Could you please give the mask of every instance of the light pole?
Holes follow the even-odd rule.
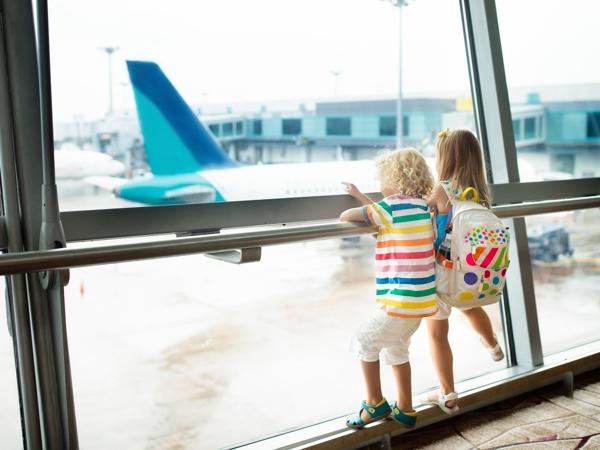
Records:
[[[106,47],[99,47],[99,50],[103,51],[107,54],[108,58],[108,76],[109,88],[108,86],[109,92],[109,106],[108,115],[113,115],[113,100],[112,77],[112,56],[115,52],[119,50],[119,46],[114,46],[112,47],[108,46]]]
[[[335,69],[331,69],[330,72],[333,75],[334,79],[334,97],[337,97],[338,89],[338,80],[339,76],[343,73],[343,70]]]
[[[394,6],[398,8],[399,22],[399,30],[398,43],[399,47],[398,54],[398,91],[396,109],[396,122],[397,126],[396,135],[396,148],[402,148],[403,136],[404,131],[403,128],[402,92],[402,33],[403,29],[402,24],[402,8],[408,4],[408,0],[387,0]]]

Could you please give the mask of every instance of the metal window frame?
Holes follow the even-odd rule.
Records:
[[[480,0],[461,0],[461,7],[466,46],[479,136],[487,157],[488,169],[494,182],[514,183],[519,181],[517,157],[508,92],[504,68],[497,15],[494,1]],[[543,354],[540,336],[526,226],[524,218],[514,218],[505,222],[512,229],[510,246],[512,255],[516,255],[511,262],[512,280],[506,285],[504,302],[509,313],[512,334],[508,336],[508,347],[515,349],[515,358],[513,362],[523,367],[531,367],[543,364]]]

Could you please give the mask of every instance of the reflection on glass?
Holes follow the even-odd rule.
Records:
[[[3,398],[0,402],[0,448],[13,449],[22,448],[22,438],[19,407],[19,397],[17,387],[17,379],[14,360],[13,342],[8,330],[8,319],[6,315],[7,310],[3,305],[0,309],[0,355],[3,355],[0,359],[0,398]],[[5,277],[0,277],[0,289],[3,293],[5,289]]]
[[[530,253],[533,264],[533,271],[536,299],[543,350],[546,355],[568,349],[578,345],[600,339],[600,302],[598,298],[598,285],[600,281],[600,231],[597,226],[600,215],[600,210],[593,209],[528,217],[527,221]]]
[[[515,0],[497,1],[497,7],[505,69],[513,119],[513,123],[522,181],[534,181],[592,177],[600,177],[600,134],[598,124],[600,105],[600,65],[596,59],[589,56],[600,52],[600,30],[595,26],[600,9],[600,3],[587,1],[573,1],[567,6],[561,0],[533,0],[526,2]]]
[[[374,241],[370,236],[355,240],[333,240],[264,248],[262,262],[237,266],[213,260],[201,255],[73,270],[66,294],[72,370],[81,447],[91,450],[113,448],[116,434],[121,448],[218,448],[352,412],[364,393],[359,366],[349,347],[351,336],[373,307]],[[455,353],[455,370],[457,381],[504,367],[504,362],[494,363],[465,318],[455,311],[450,319],[450,337]],[[437,383],[430,360],[425,323],[421,324],[410,347],[415,395]],[[496,331],[503,330],[497,306],[488,309]],[[385,392],[395,395],[391,373],[383,376]],[[281,401],[294,414],[281,414]],[[235,421],[235,434],[231,433],[233,417],[245,417]]]
[[[62,210],[266,198],[299,195],[328,195],[344,193],[341,183],[349,174],[358,176],[353,181],[364,191],[377,190],[370,165],[378,150],[395,147],[398,80],[398,23],[393,4],[386,2],[332,0],[327,2],[278,0],[188,2],[172,7],[153,1],[131,1],[125,5],[115,0],[85,7],[74,0],[57,0],[50,11],[56,153],[69,166],[58,176]],[[411,3],[404,7],[402,63],[404,143],[432,157],[434,136],[445,126],[474,128],[459,8],[443,0]],[[113,71],[108,75],[106,53],[98,51],[98,41],[120,48],[111,55]],[[257,180],[269,180],[273,185],[259,192],[248,188]],[[431,28],[445,39],[433,39]],[[89,39],[72,40],[85,32]],[[102,165],[92,158],[97,156],[104,158]],[[257,15],[256,9],[270,13]]]

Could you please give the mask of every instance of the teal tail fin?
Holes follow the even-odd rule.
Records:
[[[133,89],[147,156],[153,175],[171,175],[195,172],[201,170],[234,167],[239,165],[227,155],[212,135],[199,120],[156,63],[142,61],[126,61]]]

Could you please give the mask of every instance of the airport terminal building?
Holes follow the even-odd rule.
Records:
[[[263,111],[235,114],[236,106],[214,107],[223,110],[222,114],[197,115],[233,158],[246,164],[259,164],[371,159],[381,150],[395,148],[397,123],[396,118],[397,99],[390,98],[382,100],[357,100],[317,102],[307,107],[308,103],[298,103],[295,111],[269,111],[263,106]],[[512,123],[518,155],[546,177],[595,177],[600,166],[600,100],[594,101],[570,100],[542,102],[538,93],[530,92],[528,96],[530,102],[511,106]],[[429,156],[434,156],[434,144],[438,133],[445,128],[464,128],[476,130],[471,98],[452,98],[406,98],[402,99],[403,117],[403,145],[417,148]],[[84,124],[70,123],[57,125],[57,144],[64,142],[90,143],[100,151],[107,152],[139,168],[144,157],[141,147],[143,140],[137,119],[131,114],[114,116]]]

